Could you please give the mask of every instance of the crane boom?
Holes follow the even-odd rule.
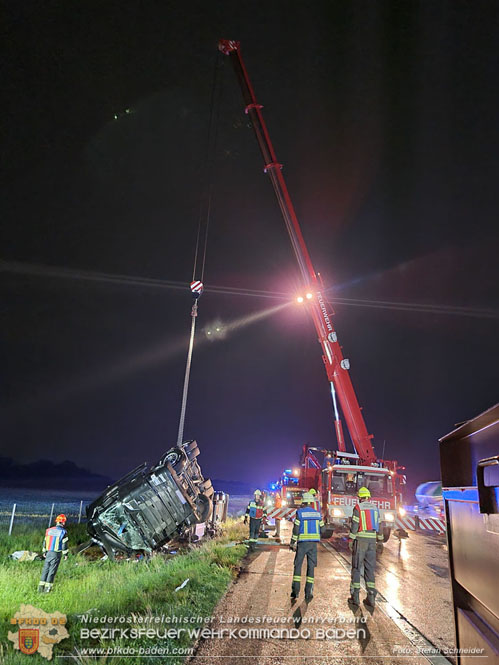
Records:
[[[278,160],[269,135],[262,113],[262,105],[258,103],[241,55],[240,42],[231,40],[219,40],[219,51],[230,57],[241,88],[245,105],[245,113],[249,116],[260,148],[264,163],[264,170],[269,176],[275,192],[301,273],[304,287],[312,293],[309,308],[323,353],[323,360],[330,385],[335,409],[335,427],[339,450],[345,452],[345,444],[341,421],[336,406],[336,395],[338,396],[341,407],[354,447],[362,462],[368,464],[377,460],[371,441],[373,435],[369,434],[349,375],[349,361],[344,358],[332,320],[333,311],[328,311],[328,304],[322,293],[322,286],[314,269],[282,172],[282,165]]]

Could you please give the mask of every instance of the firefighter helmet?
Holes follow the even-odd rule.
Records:
[[[317,492],[314,488],[310,488],[312,489],[309,489],[309,494],[314,495],[318,494],[317,493]]]
[[[257,488],[254,492],[254,495],[260,496],[261,495],[261,491],[258,489]]]
[[[358,491],[358,497],[361,498],[370,498],[371,496],[371,494],[368,488],[366,487],[361,487]]]
[[[62,514],[59,514],[56,518],[55,520],[56,524],[59,523],[65,524],[67,520],[66,515]]]

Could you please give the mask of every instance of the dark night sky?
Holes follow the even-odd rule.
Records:
[[[2,68],[3,89],[1,291],[3,394],[1,412],[1,453],[21,461],[68,459],[115,477],[144,460],[152,462],[176,440],[191,304],[188,291],[83,280],[34,272],[33,265],[190,282],[200,202],[206,183],[206,154],[213,73],[219,37],[241,39],[245,60],[280,160],[317,270],[341,298],[391,301],[498,310],[498,134],[499,6],[492,2],[294,2],[264,2],[8,2]],[[407,465],[410,482],[438,477],[438,437],[497,401],[499,318],[337,305],[335,323],[367,423],[379,450]],[[328,387],[312,325],[301,308],[292,306],[232,333],[223,341],[199,344],[195,350],[185,437],[198,438],[205,475],[263,483],[296,461],[303,442],[333,447],[332,412]],[[222,63],[216,163],[209,171],[214,193],[205,284],[294,293],[298,272],[253,133],[246,125],[239,88],[228,59]],[[208,292],[200,300],[199,330],[217,318],[226,323],[274,305],[276,300]]]

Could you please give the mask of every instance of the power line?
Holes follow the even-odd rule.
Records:
[[[89,271],[11,261],[0,260],[0,272],[37,276],[71,279],[90,282],[149,288],[181,290],[185,291],[189,287],[186,282]],[[495,309],[453,305],[367,299],[349,298],[329,296],[332,305],[340,305],[398,311],[456,316],[463,316],[490,319],[499,319],[499,311]],[[292,300],[293,295],[288,292],[263,290],[217,285],[212,285],[205,288],[206,292],[221,295],[271,299],[278,300]]]

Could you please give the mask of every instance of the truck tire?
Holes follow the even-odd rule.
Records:
[[[196,458],[200,453],[200,452],[199,448],[195,442],[192,443],[196,444],[190,448],[186,449],[186,453],[187,455],[189,460],[192,460]]]
[[[208,497],[203,494],[199,494],[196,500],[196,518],[198,523],[204,522],[209,518],[212,507],[212,502]]]
[[[165,465],[168,461],[174,470],[177,474],[181,473],[185,465],[185,461],[184,457],[179,449],[172,449],[163,457],[162,461]]]
[[[383,527],[382,531],[383,535],[383,542],[387,542],[389,540],[391,533],[391,527]]]
[[[333,525],[327,523],[324,528],[321,534],[321,539],[327,539],[331,538],[334,532],[334,528]]]

